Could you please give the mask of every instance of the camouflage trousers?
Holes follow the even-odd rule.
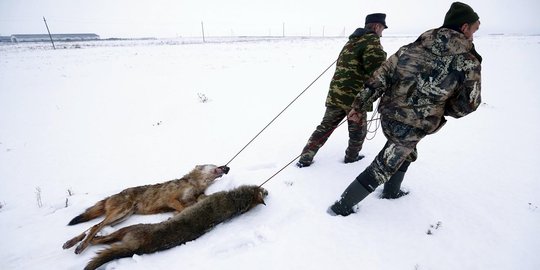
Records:
[[[377,186],[386,183],[390,178],[398,169],[404,161],[414,162],[417,159],[418,155],[416,147],[419,141],[427,135],[425,131],[390,119],[386,119],[382,118],[381,125],[384,133],[387,139],[387,142],[375,159],[364,171],[373,176]]]
[[[311,163],[318,150],[324,145],[328,138],[341,122],[347,116],[349,111],[347,111],[341,108],[328,106],[326,110],[321,123],[317,127],[310,137],[302,152],[300,159],[300,162]],[[361,149],[365,138],[367,134],[367,126],[366,122],[367,114],[365,111],[362,115],[362,119],[360,123],[348,121],[348,127],[349,137],[348,146],[344,154],[351,159],[357,157]]]

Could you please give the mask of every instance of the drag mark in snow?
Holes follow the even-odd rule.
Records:
[[[237,252],[240,250],[251,249],[261,244],[273,241],[274,237],[273,232],[269,228],[265,227],[260,227],[252,232],[248,235],[241,236],[235,239],[220,247],[216,248],[213,252],[215,254],[228,254],[232,252]]]

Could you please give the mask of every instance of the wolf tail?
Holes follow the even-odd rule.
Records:
[[[77,216],[70,221],[68,225],[73,225],[91,220],[105,214],[105,205],[106,199],[100,201],[93,206],[85,210],[85,212]]]
[[[133,250],[127,247],[119,245],[120,244],[114,244],[110,248],[99,251],[97,256],[91,259],[91,260],[83,270],[94,270],[104,264],[116,259],[134,256],[135,252]]]

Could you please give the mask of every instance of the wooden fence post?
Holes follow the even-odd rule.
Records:
[[[45,18],[44,16],[43,18],[44,22],[46,26],[50,39],[53,46],[53,49],[56,49],[53,41],[52,36],[51,34]]]
[[[203,21],[202,20],[201,23],[202,33],[203,43],[205,43],[205,39],[204,26]]]

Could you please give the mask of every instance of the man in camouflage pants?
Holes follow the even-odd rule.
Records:
[[[362,112],[369,108],[376,99],[382,98],[378,109],[381,115],[381,126],[388,141],[375,159],[349,186],[343,193],[340,199],[327,210],[329,214],[346,216],[354,212],[353,207],[375,190],[377,186],[384,184],[383,198],[396,198],[406,194],[399,189],[410,161],[414,161],[418,142],[427,135],[434,133],[442,127],[446,121],[444,116],[460,118],[476,110],[481,101],[480,91],[481,85],[481,58],[474,48],[473,35],[478,29],[480,24],[478,16],[469,5],[458,2],[454,2],[447,13],[442,27],[425,32],[414,42],[401,48],[382,65],[367,82],[365,88],[357,96],[353,104],[353,108],[348,116],[351,121],[360,121],[364,116]]]
[[[350,36],[348,41],[343,48],[338,58],[334,75],[330,84],[330,89],[326,101],[326,111],[321,123],[312,134],[302,152],[300,159],[297,164],[298,167],[307,167],[311,164],[316,153],[324,144],[333,131],[347,115],[350,110],[355,97],[369,77],[386,59],[386,54],[382,47],[380,40],[383,30],[387,28],[385,21],[386,14],[376,13],[366,16],[365,24],[365,28],[359,28]],[[357,161],[363,157],[359,153],[367,133],[366,123],[365,116],[361,122],[354,122],[348,121],[349,141],[345,154],[344,162],[349,163]]]

